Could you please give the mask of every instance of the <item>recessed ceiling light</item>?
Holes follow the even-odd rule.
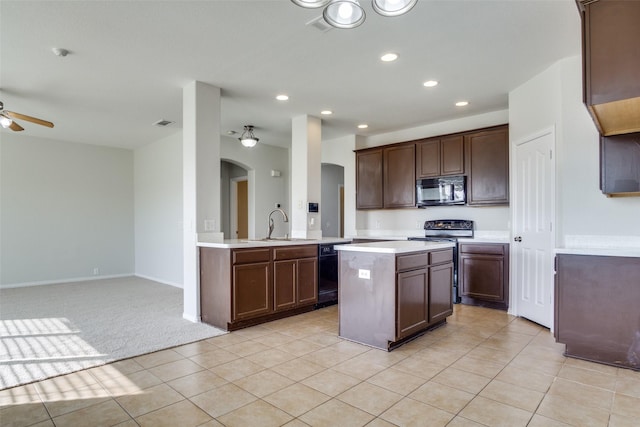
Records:
[[[398,55],[394,53],[385,53],[387,54],[382,55],[380,59],[384,62],[390,62],[395,61],[398,57]]]
[[[466,106],[470,103],[467,101],[458,101],[460,102],[456,102],[455,105],[459,107]]]
[[[368,125],[366,124],[359,124],[357,127],[360,129],[364,129],[368,128]]]
[[[280,101],[287,101],[289,98],[289,96],[285,94],[280,94],[276,96],[276,99]]]
[[[428,80],[423,83],[423,86],[428,87],[434,87],[438,85],[438,81],[432,80]]]
[[[228,135],[234,135],[238,133],[234,130],[230,130],[228,131],[227,132]]]
[[[330,115],[334,113],[330,110],[324,110],[319,114],[326,115]]]

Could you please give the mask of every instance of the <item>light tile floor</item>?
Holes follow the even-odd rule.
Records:
[[[238,331],[229,334],[0,392],[0,426],[11,426],[209,426],[435,426],[640,426],[640,373],[568,358],[562,356],[563,346],[555,343],[549,331],[533,323],[496,310],[458,305],[447,324],[389,353],[340,339],[337,335],[338,323],[336,306]]]

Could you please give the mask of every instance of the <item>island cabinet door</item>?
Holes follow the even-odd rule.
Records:
[[[269,262],[262,262],[258,263],[237,265],[233,266],[233,283],[232,287],[233,291],[232,299],[233,313],[233,321],[251,318],[271,313],[272,311],[272,296],[270,276],[271,270]]]
[[[428,321],[430,324],[443,320],[453,313],[452,297],[453,275],[453,271],[454,267],[452,262],[450,263],[434,266],[429,268],[429,314]]]
[[[274,307],[276,311],[295,308],[297,299],[296,290],[297,260],[274,261]]]
[[[426,268],[397,273],[397,326],[396,331],[397,339],[401,339],[425,328],[428,323],[428,294],[427,290],[428,282],[428,272]]]

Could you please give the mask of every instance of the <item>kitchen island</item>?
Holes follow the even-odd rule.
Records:
[[[343,338],[388,351],[417,336],[446,322],[446,317],[452,314],[453,258],[454,242],[400,241],[376,242],[334,246],[339,252],[339,335]]]

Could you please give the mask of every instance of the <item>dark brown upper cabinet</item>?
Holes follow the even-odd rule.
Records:
[[[584,101],[600,133],[606,136],[640,131],[640,41],[640,0],[577,0],[582,20]]]
[[[415,207],[415,144],[407,143],[380,148],[363,150],[356,152],[356,209],[373,209]]]
[[[600,140],[600,157],[601,161],[600,180],[600,186],[603,193],[609,196],[640,196],[640,132],[627,134],[611,136],[602,136]]]
[[[422,140],[416,143],[416,178],[424,178],[453,175],[459,175],[464,174],[464,148],[462,135],[456,135],[447,137]]]
[[[415,188],[416,180],[414,171],[415,159],[415,144],[403,144],[396,146],[392,146],[384,149],[383,158],[384,165],[383,172],[383,182],[384,208],[392,208],[415,207]]]
[[[357,209],[382,209],[384,204],[383,195],[383,148],[373,149],[356,152],[356,205]]]
[[[504,125],[498,128],[465,134],[465,157],[467,164],[466,170],[468,178],[467,183],[467,205],[509,205],[509,147],[508,126]]]

